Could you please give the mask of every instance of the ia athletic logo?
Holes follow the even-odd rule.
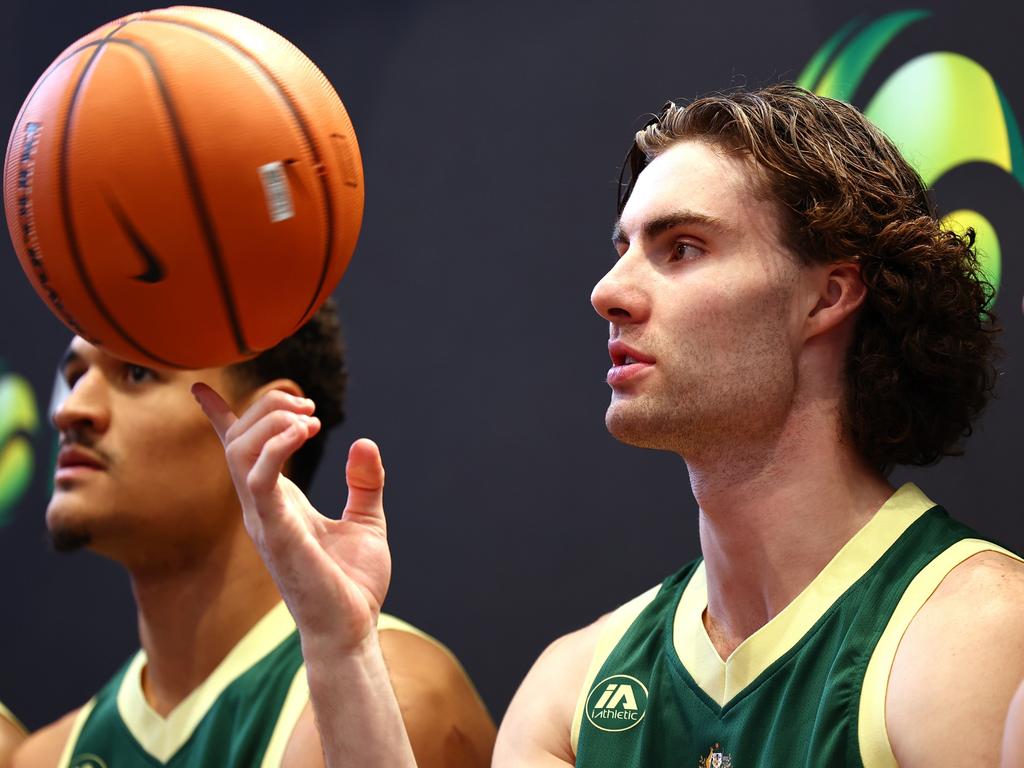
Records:
[[[587,700],[586,713],[588,720],[598,729],[608,732],[619,732],[628,730],[639,724],[645,716],[648,703],[648,688],[635,677],[624,675],[612,675],[599,682],[590,693]]]
[[[107,764],[103,759],[96,755],[90,754],[84,754],[76,757],[71,764],[72,768],[108,768]]]
[[[724,754],[719,744],[715,743],[709,750],[708,754],[700,758],[698,764],[698,768],[732,768],[732,761],[730,755]]]

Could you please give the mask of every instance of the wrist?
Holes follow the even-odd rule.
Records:
[[[312,682],[313,677],[357,674],[362,670],[374,677],[382,670],[386,675],[386,669],[376,627],[372,627],[363,637],[355,640],[340,639],[337,633],[309,636],[300,634],[303,659]]]

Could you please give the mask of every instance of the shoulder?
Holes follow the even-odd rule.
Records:
[[[516,766],[555,758],[571,765],[575,759],[573,728],[578,704],[591,678],[595,676],[604,660],[634,620],[658,593],[661,585],[657,585],[589,625],[559,638],[550,644],[537,659],[518,690],[502,722],[495,751],[495,766]]]
[[[980,764],[997,764],[1003,725],[1015,688],[1024,675],[1024,612],[1020,608],[1024,599],[1024,563],[994,550],[973,555],[949,571],[910,623],[898,647],[893,663],[886,700],[886,722],[893,751],[901,765],[941,766],[962,764],[964,754],[975,756]]]
[[[81,709],[76,709],[53,723],[37,731],[27,738],[14,753],[11,768],[32,768],[38,766],[57,766],[73,729]]]
[[[465,671],[451,651],[429,636],[402,622],[381,622],[379,635],[382,651],[418,765],[424,768],[431,766],[489,766],[495,735],[495,726],[484,704]]]
[[[25,739],[27,734],[23,728],[2,704],[0,704],[0,766],[7,766],[17,748]]]
[[[419,768],[485,768],[489,765],[495,736],[495,726],[482,701],[461,665],[445,646],[410,625],[382,614],[378,628],[380,645],[388,673]],[[324,765],[320,738],[312,706],[307,702],[290,736],[282,765],[310,767]]]

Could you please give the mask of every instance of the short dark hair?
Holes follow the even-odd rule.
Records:
[[[238,384],[254,389],[276,379],[290,379],[299,385],[305,395],[316,403],[316,414],[322,425],[321,431],[302,446],[292,457],[287,468],[288,477],[304,492],[308,490],[323,454],[328,431],[343,421],[345,393],[347,379],[340,321],[333,298],[329,298],[305,324],[293,334],[275,346],[246,361],[232,365],[226,368]]]
[[[753,160],[759,186],[780,205],[782,238],[802,263],[857,262],[868,291],[845,362],[844,428],[848,436],[869,463],[886,473],[896,464],[924,465],[961,452],[960,444],[991,397],[995,386],[996,322],[988,307],[994,291],[979,269],[972,229],[961,235],[942,228],[924,183],[888,138],[853,106],[781,83],[758,90],[713,95],[680,107],[671,103],[636,136],[624,167],[618,202],[620,215],[640,171],[655,157],[682,140],[702,141],[728,152],[738,152]]]

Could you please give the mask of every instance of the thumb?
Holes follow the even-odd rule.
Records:
[[[364,438],[358,440],[351,446],[346,467],[346,480],[348,487],[348,499],[342,518],[365,524],[375,525],[384,531],[385,523],[383,507],[383,493],[385,474],[378,446],[371,440]]]

